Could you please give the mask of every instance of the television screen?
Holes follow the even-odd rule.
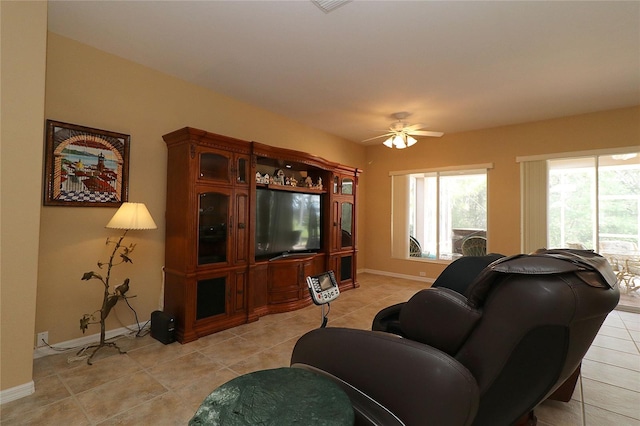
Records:
[[[258,188],[256,194],[256,233],[255,254],[256,258],[268,258],[290,253],[300,253],[318,251],[321,247],[321,194],[310,194]]]

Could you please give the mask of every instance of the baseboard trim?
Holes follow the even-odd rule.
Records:
[[[12,388],[11,388],[0,391],[0,405],[22,398],[30,395],[35,392],[35,385],[33,380],[29,382]]]
[[[394,273],[393,272],[383,271],[365,268],[361,272],[368,273],[379,275],[388,276],[397,278],[401,278],[410,280],[423,282],[428,283],[433,283],[436,279],[426,277],[422,277],[410,275]]]
[[[79,338],[57,343],[51,347],[47,346],[35,348],[33,357],[35,359],[59,353],[66,348],[70,350],[74,348],[79,348],[93,344],[98,343],[100,339],[100,333],[89,335]],[[134,324],[116,329],[106,331],[105,336],[106,339],[111,339],[118,336],[122,336],[135,332],[131,330],[137,330],[145,325],[145,323]]]

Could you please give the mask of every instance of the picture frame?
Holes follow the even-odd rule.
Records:
[[[128,184],[130,135],[51,120],[46,120],[44,205],[49,206],[90,207],[117,207],[128,200]]]

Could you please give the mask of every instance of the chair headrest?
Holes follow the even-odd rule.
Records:
[[[482,271],[468,289],[466,295],[472,307],[478,307],[482,305],[495,281],[506,274],[543,275],[553,275],[569,273],[574,273],[589,286],[614,288],[617,280],[616,276],[606,259],[593,251],[587,250],[555,249],[549,250],[544,249],[528,255],[521,254],[503,258],[494,262]],[[581,273],[586,271],[596,273],[599,279],[593,280],[593,274],[587,275]]]

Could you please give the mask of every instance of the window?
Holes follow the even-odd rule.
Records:
[[[593,250],[606,257],[619,278],[621,289],[620,305],[631,310],[640,311],[635,285],[640,279],[633,265],[640,260],[640,152],[630,152],[626,149],[562,154],[548,158],[536,157],[520,159],[523,191],[522,208],[523,237],[521,250],[526,253],[542,247],[586,249]]]
[[[625,155],[608,155],[554,160],[548,160],[548,222],[547,239],[549,247],[567,247],[593,249],[606,255],[619,252],[630,253],[636,252],[640,241],[640,217],[639,213],[640,195],[640,163],[637,156]]]
[[[466,253],[472,242],[478,242],[473,251],[466,254],[479,254],[486,251],[487,205],[487,164],[462,168],[443,170],[394,172],[392,176],[392,256],[399,258],[414,258],[450,260],[463,255],[463,244]]]

